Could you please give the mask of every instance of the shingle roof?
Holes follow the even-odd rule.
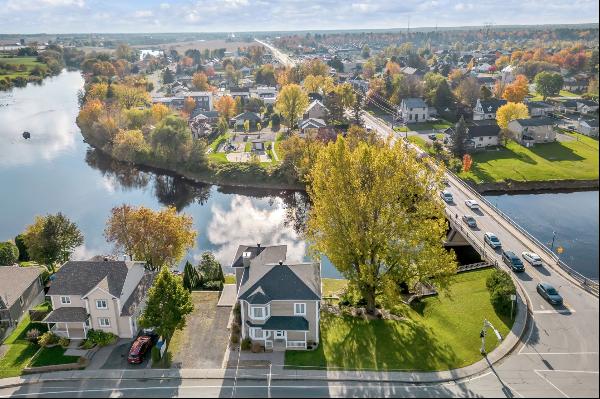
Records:
[[[109,293],[116,297],[120,297],[129,268],[128,264],[132,266],[133,262],[117,261],[67,261],[54,276],[49,290],[47,295],[84,295],[96,286],[105,280],[106,287]]]
[[[121,316],[131,316],[139,305],[144,299],[148,291],[154,282],[159,272],[147,272],[140,280],[138,284],[124,304],[121,311]]]
[[[498,136],[500,132],[500,127],[496,124],[489,124],[487,125],[473,125],[468,127],[468,136],[472,138],[477,137],[494,136]]]
[[[506,100],[502,99],[492,99],[488,100],[480,100],[480,103],[482,107],[484,113],[496,113],[497,109],[501,106],[506,104],[507,102]]]
[[[404,103],[406,107],[411,108],[424,108],[428,107],[426,103],[420,98],[406,98],[402,100],[402,103]]]
[[[43,321],[45,323],[73,322],[84,322],[88,319],[88,314],[85,308],[81,307],[61,307],[49,313]]]
[[[251,297],[259,288],[263,294],[271,300],[320,300],[320,267],[319,263],[304,263],[295,265],[275,264],[266,264],[264,265],[252,264],[247,270],[248,277],[244,279],[240,288],[240,293],[239,298],[245,300],[250,301]]]
[[[0,295],[2,303],[6,301],[5,306],[9,307],[18,300],[32,283],[39,277],[43,269],[38,267],[1,266],[0,267]]]
[[[309,331],[309,323],[304,317],[300,316],[272,316],[263,324],[257,324],[247,321],[247,324],[251,327],[260,327],[264,330],[284,330],[305,331]]]
[[[522,126],[540,126],[553,125],[556,123],[555,120],[548,118],[532,118],[528,119],[516,119],[515,121],[521,125]]]
[[[251,256],[251,263],[261,264],[276,263],[280,261],[285,261],[287,252],[287,245],[265,246],[258,244],[256,246],[240,245],[236,253],[232,267],[244,267],[242,257],[244,252],[250,252]]]

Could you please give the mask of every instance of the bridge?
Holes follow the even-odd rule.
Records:
[[[508,271],[518,286],[519,300],[527,306],[527,323],[519,342],[511,352],[495,365],[490,365],[491,372],[483,376],[484,381],[492,373],[506,389],[506,395],[543,397],[570,396],[599,396],[599,319],[598,282],[589,279],[572,269],[546,246],[450,171],[446,173],[447,189],[453,194],[454,202],[446,205],[445,211],[450,224],[449,241],[456,244],[468,243],[479,252],[483,260]],[[495,250],[485,244],[483,238],[484,232],[493,232],[501,241],[504,249],[510,250],[519,255],[525,251],[534,252],[542,258],[543,266],[535,267],[527,264],[523,273],[514,273],[503,263],[500,250]],[[363,119],[378,132],[380,136],[394,140],[405,140],[402,136],[389,127],[386,122],[363,111]],[[559,291],[565,303],[558,307],[551,306],[537,292],[536,286],[540,282],[550,283]],[[296,65],[292,59],[271,45],[257,40],[271,51],[274,57],[287,67]],[[475,230],[470,228],[461,220],[464,214],[474,216],[478,226]],[[464,203],[468,199],[474,199],[479,203],[480,211],[475,213]],[[422,150],[405,141],[406,146],[410,146],[419,154],[426,155]],[[469,382],[466,386],[477,386],[476,382]]]

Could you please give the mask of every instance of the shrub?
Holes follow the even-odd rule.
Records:
[[[15,264],[19,258],[19,251],[16,245],[11,242],[7,241],[8,242],[0,242],[0,266],[6,266]]]
[[[233,334],[239,334],[240,332],[240,326],[237,322],[233,322],[231,326],[231,330]]]
[[[31,342],[37,343],[41,333],[40,332],[37,328],[34,328],[27,331],[26,335],[26,339]]]
[[[241,347],[242,350],[248,350],[250,349],[252,345],[252,341],[248,338],[244,338],[246,339],[242,340]]]
[[[211,291],[222,291],[224,283],[220,281],[208,281],[203,284],[203,289]]]
[[[64,348],[68,347],[70,343],[70,339],[63,337],[61,337],[58,342],[58,344]]]
[[[59,337],[55,334],[49,331],[39,337],[38,342],[39,346],[45,347],[57,344],[59,341]]]
[[[235,333],[232,332],[231,337],[230,335],[230,340],[231,344],[237,345],[239,342],[239,335]]]
[[[151,355],[152,363],[155,364],[159,362],[160,362],[161,358],[160,350],[157,346],[153,346],[151,351]]]
[[[86,349],[86,350],[94,348],[96,345],[96,344],[88,339],[85,339],[80,346],[82,349]]]
[[[117,336],[113,333],[107,332],[100,330],[95,330],[93,329],[88,331],[87,340],[99,346],[105,346],[109,345],[113,343],[117,340]]]
[[[486,281],[486,286],[490,294],[490,300],[495,310],[498,314],[508,316],[511,312],[512,306],[510,297],[516,293],[516,289],[514,284],[508,273],[497,269],[490,275]]]

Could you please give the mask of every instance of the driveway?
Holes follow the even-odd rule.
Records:
[[[176,368],[190,368],[194,369],[211,368],[221,368],[225,352],[228,345],[229,332],[227,328],[231,307],[217,307],[220,292],[212,291],[198,291],[192,293],[194,305],[194,312],[188,316],[186,326],[183,330],[178,332],[171,342],[171,346],[174,351],[172,366]]]
[[[150,353],[147,353],[142,364],[132,365],[127,362],[127,356],[133,340],[120,339],[109,354],[107,354],[106,360],[100,369],[141,369],[150,367]],[[99,356],[101,352],[99,352],[93,357]]]

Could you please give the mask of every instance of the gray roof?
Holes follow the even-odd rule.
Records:
[[[138,284],[124,304],[121,311],[121,316],[131,316],[139,305],[144,299],[148,291],[154,282],[159,272],[147,272],[140,280]]]
[[[44,268],[36,267],[4,266],[0,266],[0,301],[7,307],[9,307],[16,302],[31,285],[35,281],[36,281],[42,272]]]
[[[518,123],[522,126],[541,126],[554,125],[556,124],[555,120],[549,118],[545,118],[540,118],[521,119],[517,119],[514,121]]]
[[[503,105],[504,105],[508,102],[507,101],[503,99],[491,99],[487,100],[480,100],[480,103],[482,107],[484,113],[496,113],[497,109]]]
[[[301,128],[312,127],[318,128],[319,127],[325,127],[326,125],[325,121],[323,119],[317,118],[309,118],[304,120],[303,120],[299,123],[299,127]]]
[[[304,317],[300,316],[272,316],[263,324],[257,324],[247,321],[247,324],[251,327],[260,327],[264,330],[284,330],[305,331],[309,331],[309,323]]]
[[[468,136],[472,138],[477,137],[498,136],[500,132],[500,127],[496,124],[487,124],[485,125],[472,125],[467,128],[468,132]]]
[[[256,113],[248,111],[246,111],[233,117],[232,119],[239,122],[239,121],[243,121],[248,120],[252,122],[261,122],[261,117]]]
[[[250,302],[254,299],[264,304],[266,300],[320,300],[321,296],[320,263],[304,263],[295,265],[277,264],[264,264],[266,265],[253,264],[248,268],[245,269],[245,273],[240,290],[239,298]]]
[[[67,261],[54,276],[49,290],[47,295],[85,295],[106,278],[107,288],[110,294],[116,297],[120,297],[122,290],[129,268],[135,262],[115,261]]]
[[[244,267],[242,257],[244,252],[250,252],[251,256],[251,264],[263,264],[276,263],[280,261],[285,261],[287,252],[287,245],[267,246],[262,246],[261,244],[257,244],[256,246],[240,245],[236,253],[232,267]]]
[[[80,322],[84,323],[88,318],[88,314],[86,309],[82,307],[61,307],[49,313],[43,321],[45,323],[72,322]]]
[[[424,108],[428,107],[424,100],[420,98],[406,98],[402,100],[402,103],[404,103],[406,107],[411,108]]]

